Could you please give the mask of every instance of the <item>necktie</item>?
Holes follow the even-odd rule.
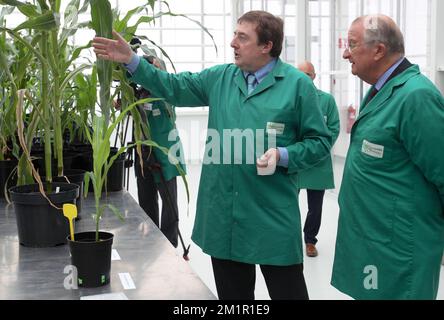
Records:
[[[374,86],[369,94],[365,105],[368,105],[370,102],[376,95],[379,92]]]
[[[247,76],[247,85],[248,93],[250,96],[251,92],[255,89],[256,82],[256,78],[254,74],[250,73]]]

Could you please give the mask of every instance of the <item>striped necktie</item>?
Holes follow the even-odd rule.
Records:
[[[257,83],[255,75],[251,73],[250,72],[247,76],[246,81],[247,79],[247,84],[248,94],[250,95],[255,88],[255,87]]]

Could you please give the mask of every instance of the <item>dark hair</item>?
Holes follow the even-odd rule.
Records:
[[[282,48],[284,36],[284,22],[282,19],[264,11],[251,11],[246,13],[238,19],[237,23],[248,22],[256,25],[256,32],[258,36],[258,44],[266,44],[271,41],[273,43],[273,47],[269,54],[273,57],[279,57],[282,51]]]
[[[131,39],[130,44],[130,45],[134,45],[138,44],[141,45],[142,43],[140,39],[135,37]]]
[[[138,49],[142,43],[140,39],[136,37],[135,37],[131,39],[130,44],[132,48],[132,49],[136,54]]]

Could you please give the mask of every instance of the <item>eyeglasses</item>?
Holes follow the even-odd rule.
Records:
[[[360,46],[362,44],[355,43],[353,42],[351,43],[347,41],[345,43],[345,50],[348,50],[349,52],[353,52],[356,48]]]

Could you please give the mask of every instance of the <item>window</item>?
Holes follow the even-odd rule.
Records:
[[[177,72],[187,71],[196,72],[216,64],[231,62],[232,54],[229,45],[229,39],[231,39],[231,1],[227,0],[217,1],[193,0],[168,0],[171,12],[186,15],[189,19],[182,17],[175,17],[164,15],[157,19],[155,24],[150,25],[146,24],[142,24],[138,29],[138,34],[146,36],[165,50],[170,57],[174,64]],[[135,7],[138,3],[131,1],[116,0],[118,6],[123,12]],[[216,55],[214,44],[210,36],[196,23],[190,20],[191,19],[204,25],[212,35],[217,46],[218,52]],[[168,8],[158,0],[155,7],[157,12],[165,12]],[[168,70],[172,71],[171,64],[158,52],[167,64]],[[144,3],[147,1],[139,1],[138,2]]]
[[[401,28],[405,38],[407,58],[413,63],[419,64],[420,68],[426,75],[430,75],[431,53],[431,45],[429,37],[431,33],[431,0],[309,0],[309,47],[310,51],[308,55],[314,64],[318,74],[318,78],[315,82],[317,87],[334,95],[339,108],[342,128],[341,133],[334,151],[336,155],[345,156],[349,146],[349,137],[345,129],[348,107],[352,105],[358,108],[365,94],[370,86],[366,84],[351,74],[349,62],[342,58],[348,36],[347,31],[353,20],[362,15],[367,14],[383,13],[393,18]]]
[[[242,14],[252,10],[264,10],[282,18],[284,21],[285,30],[284,31],[285,36],[281,58],[284,61],[290,64],[295,64],[295,41],[296,19],[296,10],[295,1],[301,1],[299,0],[239,0],[241,1],[232,0],[238,4],[237,11],[233,13],[235,20],[242,15]]]

